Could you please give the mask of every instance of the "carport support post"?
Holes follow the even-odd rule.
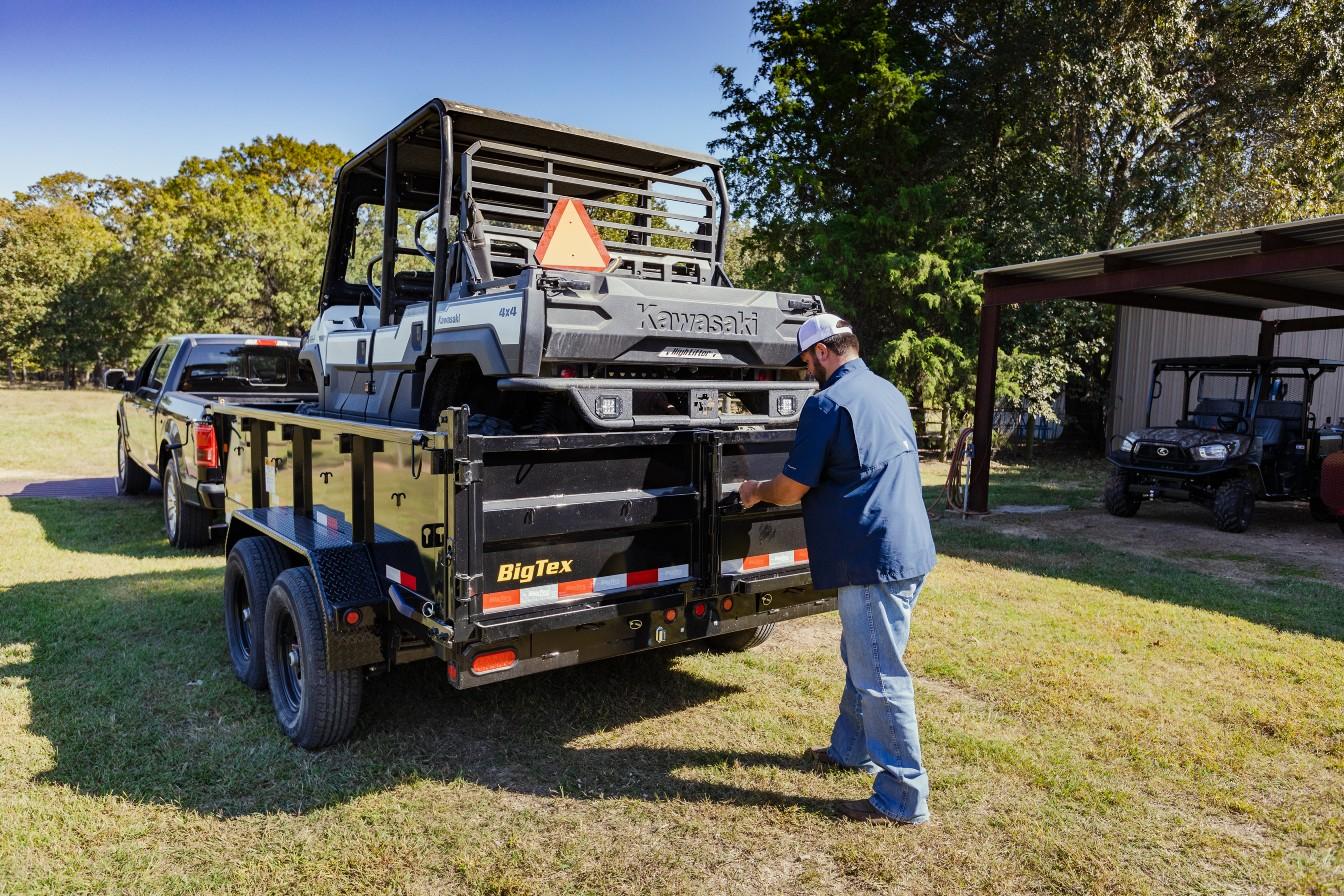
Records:
[[[1277,320],[1262,320],[1257,347],[1257,354],[1261,357],[1273,357],[1276,348]]]
[[[974,454],[971,466],[967,510],[979,513],[988,512],[988,488],[998,352],[1000,306],[986,304],[982,306],[974,418]]]

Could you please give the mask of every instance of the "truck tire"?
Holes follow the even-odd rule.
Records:
[[[286,567],[286,556],[277,544],[268,537],[255,536],[240,539],[230,553],[226,565],[223,608],[226,639],[232,666],[239,680],[254,690],[265,690],[267,685],[266,668],[263,649],[265,610],[267,596],[275,580]]]
[[[161,478],[164,524],[169,543],[176,548],[196,548],[208,545],[210,538],[210,513],[205,509],[187,502],[182,496],[182,487],[176,461],[170,456],[165,460]]]
[[[150,476],[129,457],[126,450],[124,434],[119,431],[117,446],[117,470],[115,486],[117,495],[139,495],[144,493],[148,490],[150,483]]]
[[[711,649],[718,652],[739,652],[754,648],[766,642],[772,634],[775,628],[775,623],[768,623],[761,626],[714,637],[708,640]]]
[[[316,750],[339,742],[348,737],[356,722],[362,697],[363,679],[361,669],[328,670],[324,628],[317,589],[311,570],[306,567],[293,567],[282,572],[271,587],[265,607],[264,645],[267,676],[277,719],[281,728],[294,744],[308,750]]]
[[[1235,477],[1224,482],[1216,489],[1213,504],[1213,511],[1216,528],[1223,532],[1236,533],[1244,532],[1249,526],[1253,516],[1255,497],[1253,489],[1249,481]]]
[[[472,414],[468,419],[468,434],[493,435],[514,435],[514,429],[507,420],[483,414]]]
[[[1138,511],[1141,501],[1128,493],[1128,487],[1130,483],[1130,476],[1117,468],[1110,473],[1103,490],[1103,501],[1105,508],[1109,514],[1119,517],[1133,517]]]

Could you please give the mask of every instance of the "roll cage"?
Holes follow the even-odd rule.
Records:
[[[1315,383],[1323,375],[1344,366],[1342,361],[1294,357],[1225,356],[1219,357],[1161,359],[1154,361],[1144,428],[1152,428],[1153,406],[1163,395],[1161,375],[1172,371],[1182,373],[1181,426],[1251,434],[1257,432],[1257,422],[1263,409],[1273,403],[1271,419],[1284,420],[1285,409],[1291,414],[1287,421],[1295,424],[1298,435],[1307,433],[1314,419],[1311,409]],[[1218,406],[1218,400],[1196,392],[1197,406],[1191,407],[1192,388],[1206,373],[1246,380],[1237,384],[1238,395],[1225,401],[1236,402],[1237,408]],[[1295,379],[1302,381],[1301,401],[1284,401],[1274,385]],[[1240,420],[1233,426],[1223,421],[1233,416]]]
[[[408,304],[474,294],[505,283],[536,263],[537,239],[556,204],[566,196],[584,202],[612,258],[609,275],[730,286],[722,266],[729,210],[722,168],[711,156],[668,148],[436,98],[342,166],[336,177],[336,199],[324,268],[320,311],[332,305],[357,305],[356,326],[362,324],[364,306],[378,307],[380,327],[394,322]],[[380,208],[382,219],[377,250],[362,271],[350,271],[360,233],[362,207]]]

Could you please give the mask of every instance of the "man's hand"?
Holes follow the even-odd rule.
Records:
[[[761,499],[759,495],[759,483],[754,480],[744,480],[739,487],[739,497],[744,508],[748,509],[760,503]]]
[[[789,506],[798,503],[810,488],[781,474],[770,480],[761,481],[745,479],[739,487],[739,496],[744,508],[748,509],[759,503],[768,503],[778,506]]]

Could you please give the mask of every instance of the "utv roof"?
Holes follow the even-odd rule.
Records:
[[[1177,369],[1222,370],[1241,370],[1256,369],[1266,366],[1273,368],[1311,368],[1332,371],[1344,366],[1344,361],[1300,357],[1274,356],[1229,355],[1231,356],[1187,357],[1160,359],[1153,361],[1155,366]]]
[[[666,175],[676,174],[704,165],[717,167],[719,163],[709,154],[672,148],[445,99],[432,99],[342,166],[342,172],[349,172],[374,161],[381,170],[380,158],[389,137],[406,140],[399,157],[401,164],[427,172],[437,171],[438,122],[441,115],[450,116],[454,154],[461,152],[480,140],[496,141],[578,156]],[[427,144],[417,152],[417,143],[426,143],[432,134],[433,151]]]

